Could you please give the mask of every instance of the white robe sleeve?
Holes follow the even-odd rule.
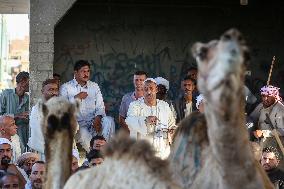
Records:
[[[125,121],[128,126],[130,130],[130,135],[134,137],[137,132],[145,136],[147,133],[147,128],[145,122],[146,116],[141,116],[140,114],[140,110],[141,108],[139,104],[135,101],[131,103],[130,102],[129,110],[128,108],[127,116]]]
[[[168,129],[176,129],[177,125],[176,127],[176,120],[173,112],[170,107],[167,107],[169,114],[168,125]]]

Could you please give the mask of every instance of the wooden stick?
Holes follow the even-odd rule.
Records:
[[[267,83],[267,85],[269,85],[271,78],[273,68],[275,61],[275,60],[276,59],[274,55],[273,57],[270,69],[268,78]]]
[[[275,129],[273,129],[272,132],[276,140],[281,151],[283,156],[284,156],[284,148],[279,136],[277,130]]]

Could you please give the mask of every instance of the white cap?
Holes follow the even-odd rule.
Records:
[[[78,150],[76,149],[72,149],[72,154],[78,161],[80,159]]]
[[[155,78],[155,80],[158,86],[160,84],[165,86],[168,91],[169,89],[169,81],[165,79],[162,77],[159,77]]]
[[[144,85],[145,83],[145,82],[150,81],[156,84],[157,84],[156,80],[152,78],[148,78],[144,80]]]
[[[197,101],[196,104],[196,108],[199,109],[199,107],[200,103],[204,100],[204,96],[201,94],[197,96],[196,101]]]
[[[0,138],[0,145],[3,144],[9,144],[12,148],[12,144],[8,139],[4,138]]]

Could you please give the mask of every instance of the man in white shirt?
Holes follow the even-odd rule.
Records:
[[[75,63],[74,70],[74,79],[62,85],[60,89],[60,95],[65,97],[71,102],[77,99],[81,102],[80,105],[80,110],[77,119],[79,126],[79,131],[78,142],[80,142],[84,149],[88,152],[89,150],[89,145],[91,138],[97,134],[102,134],[107,133],[111,134],[106,130],[110,130],[114,131],[114,129],[109,127],[113,125],[103,123],[103,117],[105,117],[105,108],[102,95],[99,87],[97,83],[90,81],[90,64],[84,60],[80,60]],[[108,135],[103,137],[108,138]]]
[[[41,161],[45,159],[44,152],[44,139],[41,127],[41,123],[42,117],[40,109],[39,102],[37,102],[32,108],[30,116],[30,123],[29,121],[31,134],[29,138],[28,145],[28,146],[39,153]],[[46,101],[55,96],[58,96],[59,92],[58,84],[58,80],[54,79],[48,79],[43,82],[41,91],[42,93],[42,101]]]
[[[141,98],[131,103],[130,104],[127,115],[126,122],[129,127],[130,132],[130,136],[134,138],[138,138],[149,140],[154,146],[157,152],[157,156],[165,158],[169,155],[170,147],[169,149],[168,131],[175,128],[175,120],[173,116],[172,112],[167,102],[160,100],[156,99],[156,94],[158,91],[156,81],[152,78],[147,78],[144,82],[144,98]]]

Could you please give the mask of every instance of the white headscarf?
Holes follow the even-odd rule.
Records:
[[[0,138],[0,145],[3,144],[9,144],[11,147],[12,149],[12,143],[6,138]]]
[[[204,99],[204,96],[201,94],[197,96],[196,101],[197,101],[196,104],[196,108],[199,109],[199,105],[201,104]]]
[[[165,79],[162,77],[159,77],[155,78],[155,80],[158,86],[160,84],[165,86],[168,91],[169,89],[169,81]]]

